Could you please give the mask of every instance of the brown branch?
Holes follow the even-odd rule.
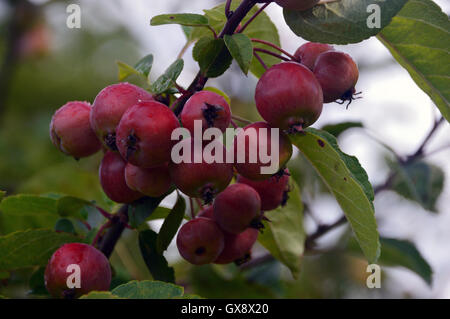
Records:
[[[128,224],[128,205],[123,205],[120,209],[117,214],[113,215],[110,220],[111,224],[107,232],[101,239],[98,245],[100,251],[102,251],[104,255],[108,258],[110,257],[113,251],[115,246]]]

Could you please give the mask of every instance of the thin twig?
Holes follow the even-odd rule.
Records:
[[[225,7],[225,15],[227,19],[229,19],[231,15],[230,7],[231,7],[232,0],[227,0]]]
[[[255,57],[263,67],[266,71],[268,68],[267,66],[259,55],[260,54],[257,54],[254,50],[253,54]]]
[[[108,220],[112,219],[112,216],[114,216],[110,213],[106,211],[100,207],[99,206],[95,206],[96,208],[100,213],[102,215],[107,219],[110,219]]]
[[[191,218],[194,219],[196,214],[195,214],[193,202],[192,197],[189,197],[190,208],[191,214]]]
[[[440,116],[442,117],[438,120],[436,120],[432,128],[422,143],[414,154],[408,157],[407,161],[411,161],[423,154],[424,149],[426,145],[433,136],[438,128],[444,121],[444,117]]]
[[[98,242],[103,233],[107,228],[111,227],[112,223],[111,219],[110,221],[109,219],[106,223],[101,226],[96,234],[96,235],[93,240],[91,244],[93,246],[95,246]]]
[[[237,129],[239,127],[232,119],[230,122],[234,129]]]
[[[247,124],[251,124],[253,123],[249,120],[243,118],[236,115],[232,115],[231,118],[234,120]]]
[[[263,44],[271,47],[275,49],[284,54],[292,60],[294,61],[298,60],[295,57],[288,52],[284,50],[276,45],[270,42],[264,40],[252,38],[252,42],[255,42]]]
[[[286,61],[290,61],[289,59],[282,56],[278,54],[265,49],[257,48],[252,49],[257,52],[259,52],[270,55],[279,59]]]
[[[239,29],[238,33],[240,33],[244,32],[244,31],[254,19],[256,19],[259,14],[264,11],[271,2],[267,2],[269,3],[264,4],[243,26]]]

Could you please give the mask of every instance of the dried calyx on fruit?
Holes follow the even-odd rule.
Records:
[[[59,248],[52,256],[46,268],[44,277],[45,281],[45,285],[48,291],[53,297],[70,299],[79,297],[92,291],[105,291],[109,290],[111,281],[111,269],[108,260],[103,253],[92,246],[80,243],[66,244]],[[74,270],[67,267],[72,265],[78,265],[80,272],[80,288],[68,288],[68,278]]]
[[[293,149],[288,136],[277,128],[276,129],[279,135],[278,140],[274,139],[276,145],[272,146],[272,127],[268,124],[264,122],[257,122],[247,126],[236,136],[234,141],[235,167],[239,174],[253,180],[262,180],[270,178],[273,174],[282,169],[291,158]],[[263,162],[261,155],[262,153],[272,160],[278,158],[278,163]],[[273,173],[265,173],[262,169],[269,166],[274,166]],[[266,133],[262,134],[264,129]]]
[[[115,151],[117,150],[116,141],[116,129],[124,113],[131,107],[135,105],[140,101],[150,101],[154,99],[151,94],[143,89],[134,85],[127,83],[118,83],[105,88],[99,93],[95,99],[90,117],[91,126],[104,146],[111,150]]]
[[[178,143],[174,148],[172,153],[176,155],[177,161],[174,157],[169,165],[169,170],[172,181],[179,190],[191,197],[201,198],[207,203],[211,202],[214,196],[226,188],[231,181],[233,174],[233,168],[232,164],[226,162],[226,149],[220,141],[215,140],[202,147],[197,148],[194,144],[195,139],[189,138]],[[218,157],[219,161],[212,159],[206,159],[204,154],[206,154],[205,150]]]
[[[359,74],[358,68],[351,56],[345,53],[337,51],[328,51],[319,55],[314,66],[314,73],[322,88],[323,92],[324,102],[328,103],[340,100],[340,103],[345,103],[345,101],[349,101],[349,105],[355,97],[355,86],[358,80]]]
[[[117,146],[122,157],[132,164],[136,166],[149,168],[163,165],[169,161],[171,156],[171,149],[176,142],[171,139],[172,131],[180,126],[178,120],[173,112],[164,104],[154,101],[148,102],[140,102],[127,110],[124,114],[117,128]]]
[[[231,112],[230,107],[225,99],[219,94],[209,91],[202,91],[194,94],[186,103],[180,115],[182,125],[189,130],[191,134],[194,134],[194,121],[201,121],[203,130],[214,127],[220,129],[223,133],[231,123]]]
[[[323,94],[322,89],[318,81],[312,72],[305,66],[295,62],[283,62],[272,67],[265,72],[258,82],[255,93],[255,99],[257,108],[261,116],[271,125],[286,130],[291,133],[299,132],[316,122],[322,112],[323,104]]]
[[[90,104],[86,102],[73,101],[75,102],[69,102],[56,111],[52,118],[50,125],[50,136],[53,143],[60,151],[77,159],[92,155],[101,149],[101,144],[92,130],[90,126],[89,119],[91,108]]]

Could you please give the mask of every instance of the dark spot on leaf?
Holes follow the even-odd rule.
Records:
[[[319,139],[317,140],[320,147],[324,147],[325,145],[324,141],[323,141]]]
[[[347,179],[348,178],[344,177],[344,181],[347,181]]]
[[[170,16],[169,19],[174,19],[175,17],[174,16]]]

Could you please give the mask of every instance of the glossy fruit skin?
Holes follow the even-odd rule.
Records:
[[[92,155],[101,149],[101,144],[92,130],[89,123],[89,118],[91,110],[91,105],[87,102],[83,102],[75,101],[73,102],[69,102],[56,111],[52,118],[50,125],[50,135],[52,142],[60,151],[77,159]]]
[[[235,138],[234,143],[235,161],[234,165],[239,174],[253,180],[264,180],[270,178],[275,172],[272,174],[262,174],[261,167],[265,167],[270,166],[270,163],[262,163],[259,154],[259,148],[266,143],[267,147],[267,154],[271,154],[271,131],[272,127],[266,122],[257,122],[244,127],[243,132],[239,133]],[[278,142],[279,148],[279,162],[277,171],[283,168],[290,159],[293,151],[292,145],[287,135],[279,129],[279,138]],[[250,129],[254,129],[257,134],[255,140],[255,136],[245,136],[245,163],[238,163],[238,155],[239,149],[238,144],[241,143],[239,140],[243,141],[245,132],[249,132]],[[257,159],[256,163],[250,163],[251,155],[249,151],[249,145],[257,145]],[[263,140],[259,135],[260,129],[266,129],[267,135],[266,134],[267,139]]]
[[[125,177],[126,183],[129,188],[133,190],[141,193],[147,196],[154,197],[159,197],[169,192],[172,184],[171,181],[168,166],[167,164],[153,168],[144,168],[138,167],[128,163],[125,169]]]
[[[329,51],[321,54],[318,57],[314,67],[314,74],[318,80],[323,90],[324,102],[329,103],[341,99],[346,100],[344,96],[348,95],[351,96],[353,92],[359,76],[358,68],[351,56],[345,53],[337,51]]]
[[[198,213],[196,217],[201,217],[206,218],[213,219],[213,206],[207,206],[207,207],[203,209]]]
[[[160,166],[166,163],[170,160],[172,146],[177,142],[171,140],[172,131],[180,126],[178,120],[173,112],[164,104],[154,101],[149,102],[140,102],[126,111],[123,116],[117,128],[116,142],[120,153],[127,161],[136,166],[148,168]]]
[[[143,89],[132,84],[126,83],[117,83],[109,86],[100,91],[100,92],[95,99],[90,117],[91,126],[102,143],[110,150],[117,150],[115,143],[116,129],[124,113],[131,107],[135,105],[140,101],[152,101],[153,99],[152,95]]]
[[[220,264],[228,264],[243,258],[248,253],[249,253],[257,240],[259,232],[257,229],[249,228],[241,233],[236,235],[224,232],[224,248],[222,252],[219,256],[213,263]]]
[[[299,47],[293,56],[300,60],[301,65],[302,64],[309,68],[312,72],[313,71],[315,63],[318,57],[321,53],[334,50],[334,47],[328,44],[319,43],[311,42],[307,42]]]
[[[282,7],[287,9],[299,11],[303,11],[307,10],[311,8],[319,2],[319,0],[275,0],[276,3]]]
[[[214,219],[223,231],[233,234],[237,234],[241,233],[251,226],[256,221],[260,218],[261,208],[261,200],[259,194],[254,189],[247,185],[239,183],[230,186],[217,196],[213,204],[214,214],[213,212]]]
[[[199,217],[201,218],[196,218],[188,222],[181,227],[177,236],[177,246],[181,256],[190,263],[196,265],[202,265],[214,262],[224,249],[224,237],[223,233],[216,223],[216,222],[211,219]]]
[[[262,181],[254,181],[249,179],[242,176],[238,176],[237,181],[238,183],[242,183],[250,186],[257,191],[260,196],[261,200],[261,209],[264,211],[269,211],[278,208],[283,202],[285,198],[285,193],[288,189],[289,176],[287,175],[289,170],[285,169],[285,174],[280,177],[278,176],[273,176],[266,180]]]
[[[119,203],[130,203],[142,197],[142,194],[129,188],[126,183],[125,176],[125,168],[127,164],[119,154],[114,152],[109,151],[105,155],[101,163],[99,170],[99,176],[102,188],[107,196],[113,201]]]
[[[295,62],[283,62],[272,67],[265,72],[258,82],[255,93],[255,99],[257,108],[261,116],[272,126],[288,130],[293,127],[300,125],[303,128],[310,126],[318,119],[322,111],[323,103],[323,95],[321,86],[312,72],[307,67]]]
[[[103,253],[92,246],[80,243],[70,243],[62,246],[53,254],[46,268],[44,277],[45,281],[45,285],[48,291],[53,297],[60,298],[77,298],[92,291],[105,291],[109,290],[111,281],[111,270],[109,262]],[[69,289],[67,286],[67,279],[73,272],[67,272],[67,267],[72,264],[77,264],[80,268],[81,274],[81,288],[75,288]]]
[[[190,138],[180,142],[182,146],[191,149],[190,163],[181,162],[177,164],[173,162],[169,163],[169,170],[172,181],[179,190],[190,197],[202,198],[207,203],[211,202],[212,198],[227,187],[233,177],[233,165],[230,163],[226,163],[226,149],[218,140],[214,140],[207,144],[209,148],[212,145],[223,150],[223,157],[220,163],[217,162],[207,163],[202,155],[197,153],[201,150],[194,149],[194,140]],[[201,158],[201,163],[194,162],[196,152]]]
[[[194,132],[194,120],[202,120],[202,127],[203,131],[208,128],[215,127],[219,129],[223,132],[229,127],[231,120],[231,112],[230,107],[225,99],[219,94],[209,91],[201,91],[194,94],[186,103],[180,115],[182,126],[188,129],[192,135]]]

